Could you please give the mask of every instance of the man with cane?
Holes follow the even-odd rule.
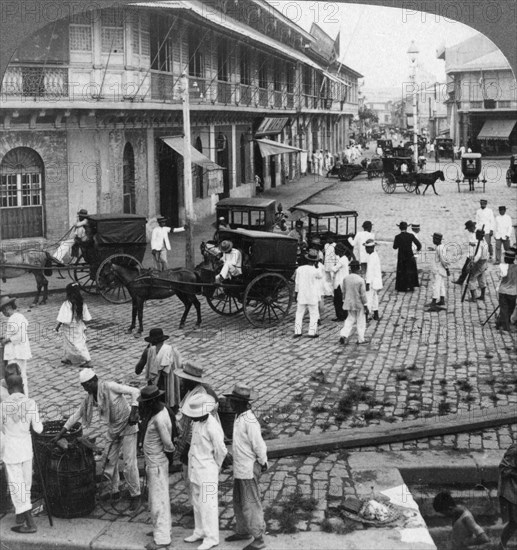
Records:
[[[470,291],[471,295],[470,301],[474,302],[477,300],[485,301],[486,281],[486,272],[488,268],[489,252],[489,248],[484,238],[485,237],[485,233],[483,229],[476,231],[476,235],[477,243],[476,250],[469,268],[469,277],[467,281],[467,286]],[[480,296],[476,296],[476,289],[478,286],[480,290]]]

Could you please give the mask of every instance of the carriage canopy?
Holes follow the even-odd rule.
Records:
[[[87,217],[97,244],[116,244],[120,245],[125,244],[146,244],[146,218],[142,216],[130,214],[94,214]]]

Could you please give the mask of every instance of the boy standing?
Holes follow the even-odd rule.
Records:
[[[260,473],[267,471],[267,448],[261,434],[260,424],[251,410],[251,389],[245,385],[237,383],[234,387],[232,393],[226,395],[236,414],[233,432],[233,469],[234,473],[233,496],[233,504],[236,523],[235,533],[227,537],[226,541],[233,541],[246,540],[253,536],[253,541],[243,548],[245,550],[259,550],[265,548],[264,534],[265,530],[264,515],[261,502],[258,484],[258,480]]]

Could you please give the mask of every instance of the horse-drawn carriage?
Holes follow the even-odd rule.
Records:
[[[383,157],[383,173],[381,185],[385,193],[392,194],[398,185],[402,185],[407,192],[412,193],[416,188],[416,176],[417,172],[415,168],[413,158],[410,156],[406,156],[402,157]]]
[[[461,166],[463,177],[456,180],[458,188],[458,193],[460,190],[460,184],[467,181],[469,184],[469,190],[474,192],[475,184],[478,183],[482,183],[483,187],[483,192],[485,192],[486,179],[480,180],[481,169],[482,165],[481,153],[464,153],[461,160]]]
[[[512,154],[510,160],[510,165],[506,173],[506,182],[508,187],[511,187],[512,183],[517,183],[517,154]]]

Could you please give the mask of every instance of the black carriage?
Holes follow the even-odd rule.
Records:
[[[146,248],[146,218],[142,216],[129,214],[96,214],[87,216],[87,224],[85,228],[86,240],[81,243],[79,256],[74,258],[68,266],[70,277],[76,281],[82,290],[90,294],[100,294],[107,300],[113,303],[124,303],[132,300],[126,288],[120,283],[111,279],[108,285],[106,276],[111,263],[131,268],[141,267]]]
[[[207,285],[206,298],[211,308],[220,315],[231,316],[243,312],[247,320],[254,326],[261,328],[272,327],[282,322],[288,314],[293,298],[293,289],[290,281],[297,267],[297,239],[280,234],[240,229],[233,230],[220,229],[220,240],[230,240],[235,248],[242,252],[242,275],[225,280],[221,285]],[[216,273],[214,269],[210,274],[213,282]]]
[[[459,178],[456,180],[458,188],[458,193],[460,190],[460,184],[463,183],[468,182],[469,186],[469,190],[473,191],[476,183],[482,183],[483,187],[483,193],[485,190],[486,179],[480,180],[480,177],[482,165],[482,158],[480,153],[464,153],[461,160],[461,166],[463,177],[462,179]]]
[[[510,186],[511,188],[512,183],[517,183],[517,156],[516,154],[512,154],[510,160],[510,165],[506,173],[506,182],[509,188]]]
[[[359,164],[355,164],[343,162],[339,168],[338,172],[338,176],[341,181],[349,181],[359,174],[365,169],[363,165]]]
[[[436,162],[439,162],[440,158],[449,158],[454,162],[455,158],[454,147],[454,142],[452,138],[435,138],[435,158]]]
[[[393,144],[391,139],[377,139],[377,148],[381,148],[383,152],[383,156],[391,156],[393,153]]]
[[[275,200],[253,197],[249,198],[227,198],[218,202],[216,206],[216,215],[218,220],[222,216],[231,229],[237,229],[239,228],[260,231],[272,231],[276,220],[276,216],[277,204]]]
[[[375,177],[381,177],[383,174],[383,167],[382,158],[378,156],[374,156],[366,166],[367,176],[369,180]]]
[[[413,192],[416,188],[416,182],[415,177],[417,173],[414,164],[413,158],[410,156],[403,156],[401,157],[383,157],[382,161],[383,165],[383,173],[381,185],[385,193],[392,194],[398,185],[402,185],[407,192]],[[404,163],[406,166],[406,170],[403,170]]]

